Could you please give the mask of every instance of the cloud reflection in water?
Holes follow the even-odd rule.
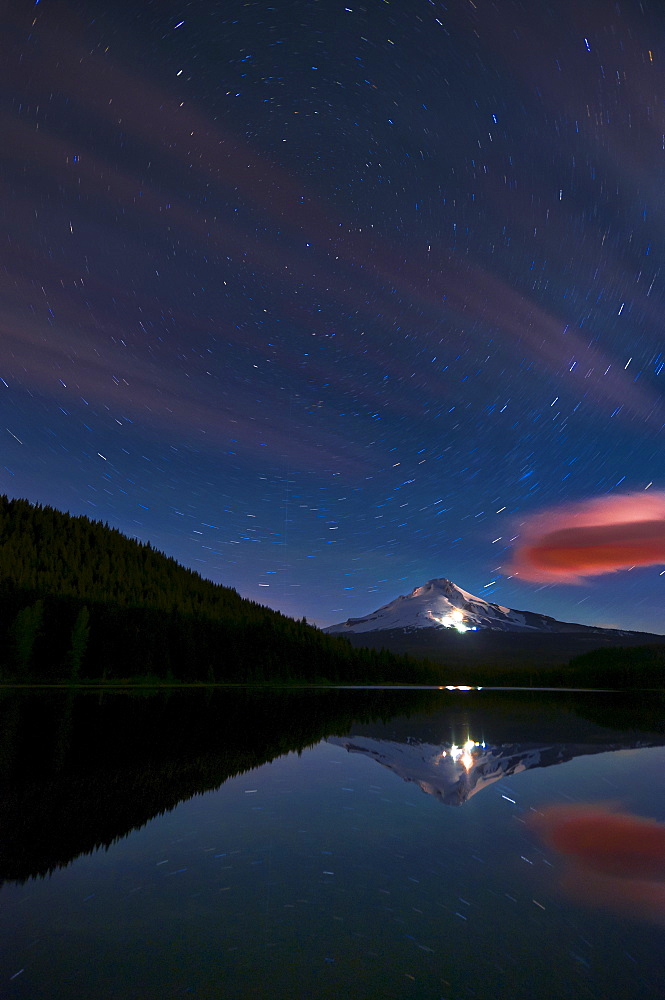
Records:
[[[558,805],[547,808],[531,819],[530,824],[544,842],[565,860],[560,885],[564,893],[578,903],[665,926],[665,825],[652,819],[619,812],[606,805]]]

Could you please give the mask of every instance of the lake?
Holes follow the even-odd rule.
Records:
[[[640,818],[665,822],[665,701],[662,694],[405,690],[302,690],[279,692],[215,689],[123,694],[11,691],[0,692],[0,998],[101,1000],[363,998],[554,1000],[619,997],[661,1000],[665,992],[665,870],[660,828]],[[589,823],[593,842],[584,841],[584,823]]]

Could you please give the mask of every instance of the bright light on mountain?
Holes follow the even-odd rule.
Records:
[[[464,617],[462,612],[458,609],[454,609],[447,615],[436,619],[441,624],[448,628],[454,628],[461,633],[471,630],[470,627],[464,624]]]

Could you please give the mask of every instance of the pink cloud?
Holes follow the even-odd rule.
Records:
[[[510,570],[522,579],[538,582],[556,582],[579,583],[586,577],[634,567],[665,564],[665,491],[646,494],[635,494],[598,498],[541,512],[528,519],[521,529],[521,541],[514,554]]]

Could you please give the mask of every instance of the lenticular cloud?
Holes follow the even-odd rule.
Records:
[[[580,583],[586,577],[634,567],[665,564],[665,492],[600,498],[543,512],[529,519],[522,528],[522,540],[514,555],[511,571],[523,579],[536,582],[557,582]]]

